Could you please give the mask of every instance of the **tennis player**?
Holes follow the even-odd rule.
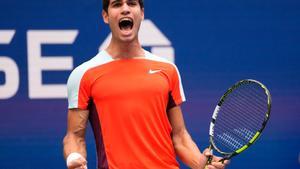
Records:
[[[110,27],[112,34],[112,38],[109,46],[94,57],[73,70],[68,81],[68,100],[69,104],[67,133],[63,141],[64,147],[64,155],[69,169],[87,169],[85,137],[87,122],[90,121],[96,141],[98,169],[178,169],[179,165],[176,159],[176,155],[188,166],[193,169],[203,169],[210,154],[207,150],[202,154],[186,130],[180,106],[185,99],[180,77],[178,70],[175,65],[150,53],[142,48],[138,38],[138,34],[141,22],[144,18],[144,9],[143,0],[103,0],[103,19]],[[208,169],[223,169],[227,163],[216,162],[220,159],[214,156],[212,165],[208,165]]]

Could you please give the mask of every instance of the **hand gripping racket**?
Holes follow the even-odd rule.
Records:
[[[270,93],[266,87],[261,83],[255,80],[248,79],[246,80],[242,80],[233,85],[221,98],[214,111],[210,125],[209,135],[210,137],[209,142],[211,151],[215,150],[223,157],[222,161],[229,159],[239,154],[248,148],[258,139],[266,125],[270,116],[271,104],[271,98]],[[207,165],[211,163],[212,157],[208,157]]]

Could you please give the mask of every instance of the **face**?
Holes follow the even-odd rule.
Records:
[[[114,40],[118,40],[124,42],[130,42],[136,40],[138,40],[138,33],[140,26],[141,23],[144,18],[144,9],[141,8],[138,0],[110,0],[110,1],[107,12],[103,11],[102,13],[103,17],[105,23],[109,24],[110,27],[112,32],[112,38],[114,38]]]

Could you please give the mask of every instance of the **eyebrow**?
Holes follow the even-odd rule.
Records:
[[[115,0],[111,1],[111,5],[113,3],[123,1],[121,0]],[[137,2],[139,0],[128,0],[126,1],[133,2]]]
[[[114,0],[110,1],[111,3],[110,4],[112,5],[116,3],[119,3],[123,0]],[[137,2],[138,4],[138,0],[126,0],[126,2],[124,3],[131,2]]]
[[[112,3],[111,4],[122,1],[120,0],[114,0],[110,2]]]

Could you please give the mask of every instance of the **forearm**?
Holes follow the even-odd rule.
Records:
[[[180,160],[188,166],[193,169],[203,169],[205,166],[206,162],[206,158],[201,153],[194,141],[192,139],[188,132],[185,129],[173,136],[173,142],[176,154],[180,159]]]
[[[74,109],[70,109],[68,112],[68,122],[67,131],[66,135],[63,140],[63,147],[64,157],[67,158],[69,154],[73,153],[74,152],[80,153],[82,156],[86,158],[86,147],[85,136],[88,119],[89,112],[88,110]]]
[[[66,160],[67,156],[73,152],[75,152],[79,153],[84,157],[86,158],[87,155],[86,150],[86,145],[85,138],[83,137],[75,136],[77,135],[73,134],[68,133],[64,138],[63,143],[63,148],[64,146],[63,152],[64,150],[64,156]]]

